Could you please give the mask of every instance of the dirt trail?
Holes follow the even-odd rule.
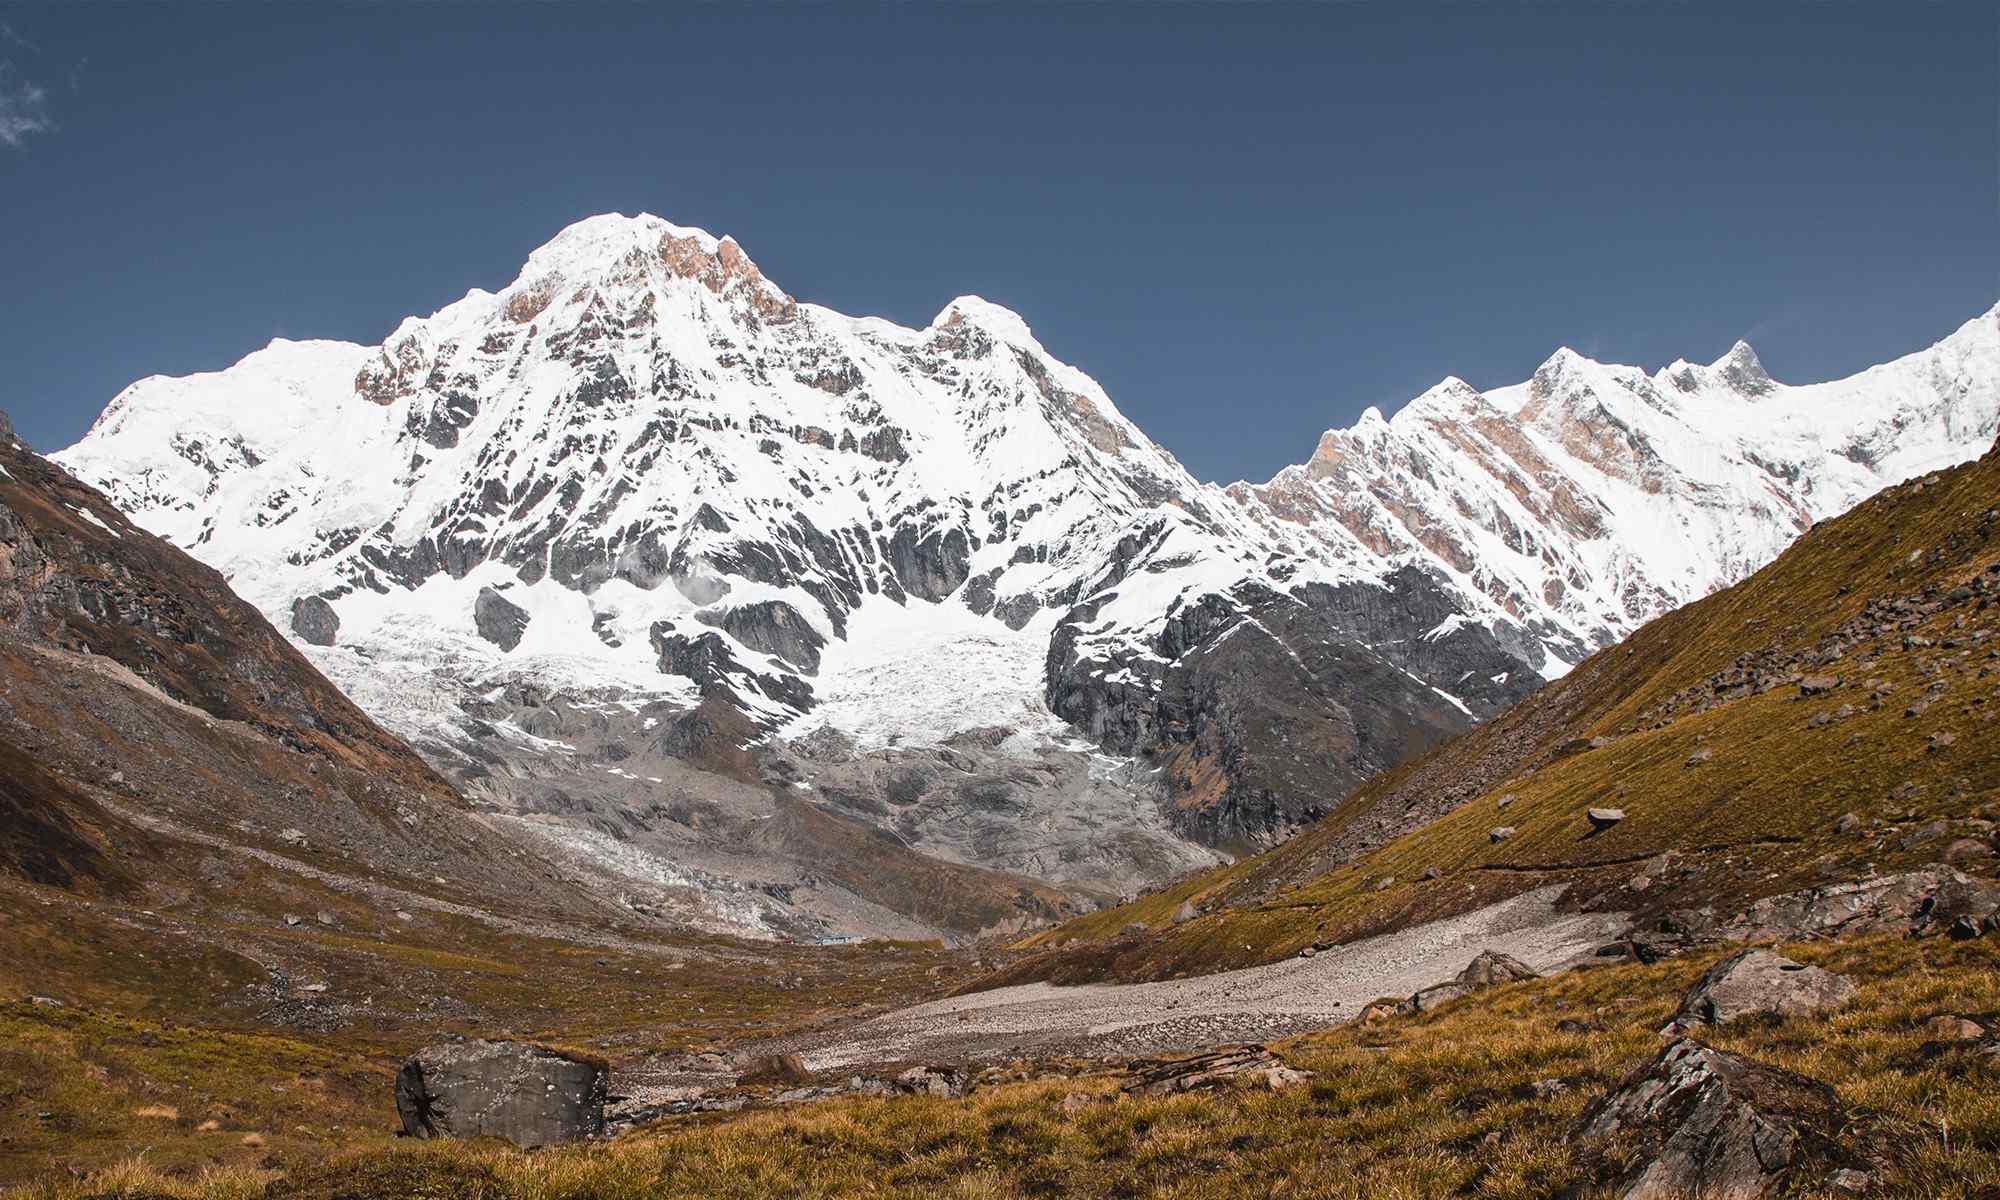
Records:
[[[1057,987],[1041,983],[1002,988],[899,1010],[835,1033],[814,1035],[788,1043],[814,1071],[902,1059],[981,1060],[1039,1053],[1118,1057],[1187,1050],[1236,1041],[1260,1041],[1340,1024],[1379,996],[1404,996],[1457,974],[1481,949],[1496,948],[1543,972],[1560,967],[1625,931],[1630,922],[1620,914],[1558,914],[1553,904],[1564,888],[1558,884],[1465,915],[1349,944],[1300,959],[1203,977],[1143,984]]]

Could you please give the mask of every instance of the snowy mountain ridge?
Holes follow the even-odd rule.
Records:
[[[1743,577],[1812,523],[1901,478],[1977,456],[2000,425],[2000,307],[1933,347],[1841,381],[1795,388],[1771,380],[1749,349],[1651,374],[1558,351],[1526,383],[1483,393],[1450,378],[1387,419],[1374,409],[1262,485],[1201,483],[1129,421],[1088,375],[1049,356],[1017,314],[962,296],[922,330],[797,302],[732,241],[644,215],[580,221],[531,255],[513,283],[403,322],[382,346],[278,341],[220,373],[134,383],[60,460],[139,522],[217,567],[365,708],[475,788],[572,745],[574,709],[628,725],[606,755],[657,738],[658,713],[718,704],[748,717],[773,747],[844,740],[865,818],[924,851],[1058,880],[1149,878],[1200,859],[1193,846],[1263,843],[1322,811],[1361,778],[1485,717],[1652,616]],[[892,758],[998,727],[986,743],[1006,761],[1102,760],[1106,767],[1008,784],[1005,802],[892,787]],[[1144,848],[1101,852],[1102,823],[1032,844],[1071,816],[1075,780],[1116,778],[1148,800],[1107,817]],[[590,788],[618,788],[627,807],[646,791],[619,759],[588,765]],[[787,786],[829,804],[824,764]],[[988,832],[963,844],[944,829],[978,811]],[[581,804],[574,778],[543,805]]]

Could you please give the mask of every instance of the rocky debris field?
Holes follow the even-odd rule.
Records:
[[[1155,983],[1066,987],[1037,983],[957,996],[904,1009],[846,1029],[784,1043],[816,1072],[898,1060],[989,1061],[1024,1056],[1142,1057],[1243,1042],[1259,1042],[1320,1029],[1351,1019],[1383,995],[1408,995],[1457,975],[1490,949],[1543,972],[1580,960],[1626,929],[1626,919],[1616,914],[1558,914],[1555,905],[1561,889],[1548,887],[1460,917],[1255,968]]]

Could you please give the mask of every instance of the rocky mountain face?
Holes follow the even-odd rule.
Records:
[[[403,323],[381,346],[279,341],[217,374],[134,383],[60,460],[141,524],[214,565],[352,697],[501,816],[630,875],[693,869],[784,891],[813,881],[761,878],[745,859],[746,830],[794,816],[834,816],[929,857],[1034,876],[1089,898],[1117,893],[1277,837],[1326,811],[1362,780],[1505,708],[1647,618],[1745,576],[1807,527],[1896,479],[1975,456],[1993,438],[2000,398],[2000,308],[1929,350],[1836,383],[1793,388],[1771,380],[1744,345],[1710,366],[1678,363],[1654,375],[1558,352],[1524,385],[1483,393],[1450,379],[1387,420],[1373,411],[1264,485],[1200,483],[1126,418],[1089,377],[1049,356],[1017,315],[971,296],[953,301],[923,330],[838,314],[787,295],[733,242],[654,218],[603,216],[575,224],[532,255],[514,282]]]
[[[1890,486],[1838,517],[1818,523],[1750,578],[1656,619],[1499,716],[1358,788],[1332,814],[1273,849],[1036,935],[1041,955],[1011,966],[1001,982],[1171,979],[1278,960],[1471,912],[1539,889],[1560,890],[1567,911],[1625,914],[1631,935],[1599,953],[1649,960],[1721,941],[1781,942],[1892,928],[1918,936],[1981,937],[2000,895],[1990,880],[2000,859],[1993,809],[2000,791],[2000,445],[1998,440],[1978,459]]]

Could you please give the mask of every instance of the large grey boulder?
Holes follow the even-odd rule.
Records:
[[[1504,953],[1489,949],[1481,952],[1453,979],[1420,990],[1398,1007],[1405,1012],[1426,1012],[1473,992],[1500,984],[1539,977],[1538,973],[1519,960]]]
[[[1777,1193],[1802,1167],[1840,1163],[1842,1152],[1834,1137],[1842,1127],[1839,1102],[1832,1088],[1818,1081],[1686,1039],[1678,1039],[1583,1113],[1571,1135],[1583,1141],[1588,1182],[1575,1195],[1614,1196],[1626,1200],[1671,1200],[1698,1195],[1708,1200],[1751,1200]]]
[[[329,602],[321,596],[304,596],[294,600],[291,612],[291,628],[308,644],[325,647],[335,645],[340,623],[337,615]]]
[[[481,637],[508,652],[519,644],[530,619],[526,610],[508,600],[494,588],[483,586],[476,598],[474,608],[475,625]]]
[[[1762,1013],[1786,1016],[1803,1015],[1838,1008],[1851,1000],[1857,988],[1843,976],[1794,961],[1765,949],[1748,949],[1728,957],[1709,969],[1685,994],[1672,1028],[1686,1029],[1700,1023],[1719,1024],[1746,1015]]]
[[[503,1138],[523,1148],[563,1144],[599,1135],[604,1131],[609,1068],[603,1063],[524,1042],[453,1039],[431,1044],[409,1059],[398,1074],[395,1100],[405,1134],[418,1138],[493,1136]]]

